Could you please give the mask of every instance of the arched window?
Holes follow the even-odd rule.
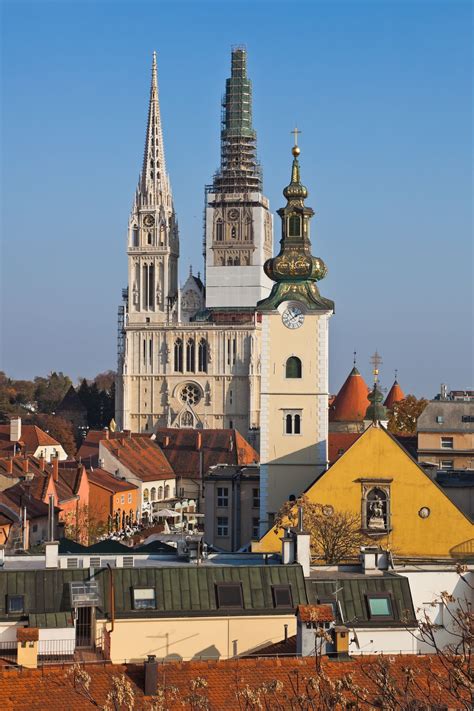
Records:
[[[216,241],[222,241],[223,239],[223,223],[221,219],[219,218],[216,222]]]
[[[294,434],[300,434],[301,430],[300,426],[301,424],[301,418],[299,414],[295,414],[294,417],[294,424],[293,426]]]
[[[159,486],[158,489],[158,500],[164,499],[163,498],[163,486]]]
[[[301,217],[297,215],[290,215],[288,224],[289,230],[289,237],[301,237]]]
[[[164,490],[164,498],[167,499],[170,497],[170,487],[169,485],[165,485]]]
[[[300,359],[296,356],[292,356],[286,360],[286,378],[302,378],[302,364]]]
[[[198,368],[199,372],[207,372],[208,354],[208,348],[206,339],[201,338],[199,342],[198,351]]]
[[[143,499],[144,503],[148,503],[149,499],[149,491],[147,488],[143,490]]]
[[[139,245],[139,231],[137,226],[133,226],[133,245],[134,247],[138,247]]]
[[[283,413],[284,417],[284,433],[290,435],[297,435],[301,434],[301,410],[290,410]]]
[[[174,346],[174,368],[175,372],[183,372],[183,343],[181,338],[176,338]]]
[[[195,372],[195,342],[193,338],[189,338],[186,345],[186,370],[189,372]]]
[[[152,501],[156,501],[156,488],[154,487],[152,487],[150,493],[151,502]]]
[[[194,426],[194,418],[191,412],[190,411],[186,411],[182,413],[181,420],[181,427],[186,428],[193,428]]]
[[[293,432],[293,417],[291,414],[287,414],[286,417],[286,421],[285,430],[287,434],[292,434]]]

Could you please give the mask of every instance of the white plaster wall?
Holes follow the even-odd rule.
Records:
[[[349,651],[350,655],[371,654],[397,654],[401,652],[406,654],[417,653],[417,641],[411,633],[405,629],[390,629],[382,628],[376,629],[372,628],[370,629],[356,629],[354,635],[354,630],[350,630],[349,636],[350,640]]]

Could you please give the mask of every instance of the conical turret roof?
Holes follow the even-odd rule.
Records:
[[[405,395],[399,384],[397,380],[395,380],[385,400],[384,405],[389,410],[393,408],[394,404],[404,399],[405,399]]]
[[[370,404],[368,397],[369,389],[365,381],[356,367],[354,366],[345,382],[336,397],[331,407],[329,415],[330,421],[356,421],[363,422],[367,409]]]

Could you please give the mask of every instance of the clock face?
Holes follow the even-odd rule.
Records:
[[[231,209],[230,211],[229,209],[228,215],[229,219],[233,221],[237,220],[239,216],[239,211],[236,209]]]
[[[155,221],[155,220],[153,216],[154,215],[148,214],[144,217],[144,225],[147,227],[151,227],[154,225]]]
[[[294,329],[298,328],[302,326],[304,321],[304,315],[302,311],[299,307],[295,306],[290,306],[283,312],[282,319],[283,323],[286,327],[290,329]]]

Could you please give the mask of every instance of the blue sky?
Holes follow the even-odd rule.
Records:
[[[289,182],[291,131],[296,122],[300,128],[302,177],[310,192],[307,202],[316,210],[312,231],[313,253],[326,261],[330,275],[320,284],[322,294],[336,301],[336,313],[331,322],[330,359],[331,391],[339,389],[352,364],[352,350],[357,349],[360,371],[370,379],[369,355],[377,348],[383,357],[382,383],[389,387],[396,367],[404,390],[432,397],[444,381],[454,388],[473,387],[471,64],[472,20],[470,2],[413,2],[240,2],[118,1],[3,2],[2,59],[2,317],[1,368],[13,377],[29,377],[60,369],[74,377],[116,367],[116,314],[122,287],[126,285],[125,229],[143,153],[152,50],[157,50],[165,150],[180,227],[183,278],[192,264],[201,269],[203,190],[219,163],[220,100],[230,68],[230,49],[233,44],[246,44],[254,94],[254,122],[264,174],[264,190],[274,211],[283,204],[282,188]],[[275,243],[279,238],[279,217],[275,217]]]

